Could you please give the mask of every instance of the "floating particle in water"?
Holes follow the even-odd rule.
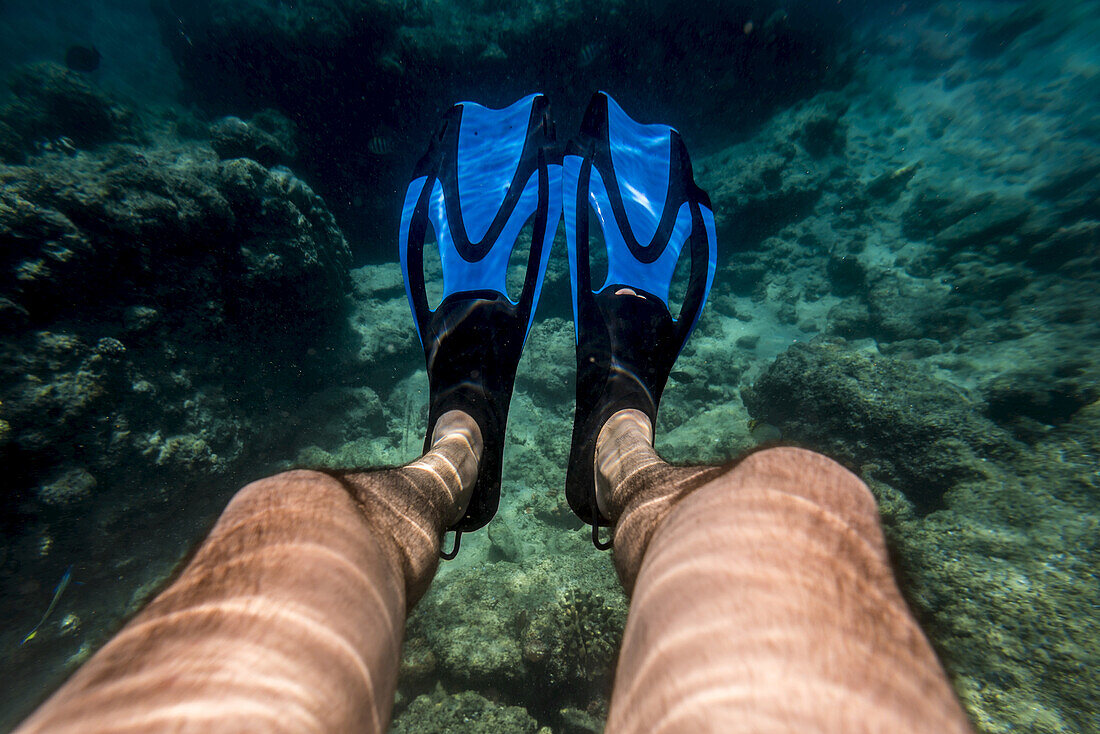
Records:
[[[101,53],[94,46],[72,45],[67,50],[65,56],[65,64],[70,70],[88,73],[92,72],[99,68],[102,57]]]
[[[746,22],[743,26],[743,34],[747,35],[751,34],[754,28],[754,24],[751,20]]]

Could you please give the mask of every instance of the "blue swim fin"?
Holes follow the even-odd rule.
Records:
[[[689,155],[679,133],[667,125],[642,125],[631,119],[607,93],[597,92],[587,108],[579,135],[568,144],[563,161],[563,199],[572,286],[577,354],[577,404],[567,478],[567,498],[574,513],[593,526],[593,542],[600,548],[609,547],[598,540],[598,527],[610,523],[597,509],[595,498],[595,445],[601,427],[617,411],[633,407],[645,413],[654,426],[661,395],[672,367],[695,326],[710,291],[716,267],[717,251],[714,217],[708,195],[695,184]],[[691,259],[686,295],[676,318],[671,317],[669,292],[676,265],[685,246]],[[589,234],[593,225],[600,227],[607,250],[608,275],[602,284],[592,283]],[[643,297],[615,293],[626,288]]]
[[[507,413],[521,352],[532,323],[561,209],[561,165],[546,97],[532,94],[499,111],[466,101],[452,108],[416,169],[404,199],[399,246],[406,291],[426,360],[431,389],[425,452],[439,416],[454,408],[466,411],[479,423],[485,446],[473,495],[464,517],[450,529],[460,532],[478,529],[489,522],[498,508]],[[533,218],[533,232],[525,279],[518,301],[508,297],[505,272],[520,229]],[[429,307],[423,271],[424,246],[429,225],[434,231],[443,271],[443,298],[436,310]]]

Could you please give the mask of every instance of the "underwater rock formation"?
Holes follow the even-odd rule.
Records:
[[[323,340],[340,341],[345,325],[350,259],[349,247],[322,199],[287,168],[268,168],[249,158],[220,159],[206,142],[179,137],[180,120],[130,108],[71,72],[52,64],[35,64],[14,74],[13,99],[0,113],[16,129],[19,164],[0,165],[0,418],[0,458],[7,469],[5,523],[25,524],[11,554],[29,552],[38,520],[79,517],[96,499],[98,531],[57,528],[56,551],[96,558],[104,543],[125,543],[124,518],[146,504],[221,503],[213,495],[191,494],[214,477],[236,471],[270,445],[299,430],[285,408],[288,386],[318,379]],[[42,131],[63,136],[63,144],[35,145]],[[144,494],[120,489],[144,483],[160,489]]]
[[[849,105],[839,94],[825,92],[780,113],[764,133],[749,141],[700,160],[695,174],[711,196],[719,235],[726,250],[758,249],[767,238],[810,214],[819,202],[827,186],[844,176],[842,163],[846,144],[846,127],[842,119]]]
[[[0,112],[0,162],[20,162],[27,154],[43,151],[74,152],[76,147],[88,147],[112,141],[136,142],[138,131],[133,118],[133,111],[114,100],[91,84],[80,74],[53,62],[41,62],[16,68],[7,81],[13,98]]]
[[[942,506],[942,495],[960,480],[982,476],[982,463],[988,456],[1011,456],[1019,448],[1009,435],[988,420],[976,415],[980,406],[963,391],[920,370],[912,364],[880,356],[863,354],[836,343],[797,344],[781,355],[742,397],[753,416],[781,428],[785,438],[838,458],[866,476],[872,476],[899,488],[922,513]]]
[[[296,130],[292,122],[274,110],[264,110],[246,121],[233,116],[227,116],[215,122],[210,129],[211,146],[221,159],[248,158],[268,167],[275,165],[292,163],[297,155],[297,147],[295,142]]]
[[[318,0],[289,4],[161,0],[155,5],[163,34],[191,94],[213,115],[274,106],[301,128],[303,164],[315,175],[344,225],[387,234],[396,227],[394,200],[379,193],[392,176],[403,177],[424,147],[442,107],[467,98],[498,107],[536,89],[550,95],[565,140],[574,128],[591,92],[611,88],[620,102],[649,119],[665,119],[697,139],[749,128],[784,105],[819,91],[823,84],[844,80],[849,72],[841,57],[847,33],[840,10],[828,6],[787,8],[778,3],[734,4],[711,0],[696,4],[568,1],[548,5],[540,0],[505,3],[396,3],[379,0]],[[805,142],[817,154],[836,145],[835,130],[826,119],[807,126]]]
[[[541,557],[519,564],[504,561],[456,569],[418,606],[410,618],[402,662],[401,695],[410,699],[430,689],[433,681],[441,682],[447,690],[492,689],[498,702],[520,704],[543,725],[552,725],[555,732],[570,719],[584,719],[583,714],[604,718],[617,651],[626,615],[626,603],[610,565],[585,550],[582,539],[574,548],[585,553],[568,552],[556,559]],[[395,721],[403,721],[407,715],[399,708]],[[585,578],[583,587],[569,579]]]
[[[417,734],[428,731],[443,732],[450,734],[497,734],[504,732],[519,734],[535,734],[539,724],[522,708],[517,706],[505,706],[495,703],[470,690],[454,694],[438,691],[431,694],[420,695],[402,712],[396,716],[390,729],[391,734]]]

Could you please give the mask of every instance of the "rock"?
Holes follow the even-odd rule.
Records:
[[[978,250],[989,244],[991,240],[1013,232],[1016,228],[1024,223],[1030,214],[1031,205],[1021,198],[998,197],[982,208],[937,233],[932,240],[932,244],[941,250],[942,256],[948,256],[964,249]]]
[[[972,196],[962,192],[937,190],[926,186],[916,192],[902,216],[902,226],[904,235],[911,239],[927,239],[969,216],[979,213],[993,202],[995,196],[989,193]]]
[[[363,183],[404,177],[438,123],[438,99],[464,100],[481,81],[510,74],[516,89],[541,89],[562,109],[583,110],[593,86],[581,78],[615,90],[620,101],[651,99],[653,88],[661,88],[664,110],[691,110],[680,127],[688,140],[751,130],[790,103],[819,93],[829,79],[844,84],[852,67],[836,58],[851,30],[840,11],[829,6],[807,13],[782,13],[774,24],[761,22],[781,6],[774,0],[751,7],[708,0],[675,17],[678,33],[668,33],[671,8],[663,4],[624,4],[619,0],[561,3],[549,13],[541,0],[472,3],[461,7],[444,4],[374,0],[337,0],[301,5],[212,0],[200,3],[155,3],[163,39],[176,61],[189,96],[211,112],[246,108],[260,99],[280,109],[299,125],[302,163],[331,191],[357,191],[358,195],[330,202],[346,224],[368,220],[377,228],[370,240],[387,241],[398,224],[388,189]],[[832,109],[806,119],[798,140],[816,155],[841,149],[845,132]],[[592,20],[598,17],[602,47],[581,67],[577,60],[592,54]],[[515,100],[487,87],[480,100],[498,107]],[[371,154],[370,140],[387,139],[388,155]],[[681,84],[683,78],[705,68],[705,82]],[[508,64],[518,58],[541,59],[536,65]],[[742,30],[754,16],[759,20],[751,35]],[[618,49],[630,47],[643,51],[624,55]],[[638,117],[643,109],[626,109]]]
[[[844,256],[832,255],[829,260],[825,270],[830,282],[832,293],[843,298],[863,290],[866,286],[866,280],[867,274],[866,269],[860,261],[855,256]]]
[[[423,685],[436,672],[437,662],[433,653],[422,638],[415,638],[407,641],[402,647],[401,655],[400,674],[401,679],[406,682],[414,682],[418,685]]]
[[[971,317],[970,305],[955,298],[952,292],[932,280],[908,277],[891,269],[869,273],[870,286],[865,294],[870,321],[870,335],[881,341],[890,341],[925,338],[945,338],[954,336],[963,330]]]
[[[1031,283],[1034,274],[1023,266],[1004,262],[989,263],[982,260],[956,263],[952,266],[950,280],[954,289],[954,294],[951,300],[957,301],[986,302],[1002,303],[1005,299]]]
[[[964,391],[930,375],[914,363],[855,352],[839,343],[795,344],[785,351],[742,396],[753,418],[778,426],[785,438],[818,450],[901,490],[919,511],[925,512],[942,506],[942,495],[960,480],[982,476],[982,456],[1013,454],[1014,440],[995,424],[979,415],[981,406]]]
[[[160,318],[159,312],[154,308],[142,305],[137,305],[126,308],[123,314],[123,323],[128,331],[135,334],[141,334],[147,332],[153,328]]]
[[[490,554],[499,559],[511,562],[517,562],[521,560],[523,555],[520,541],[507,523],[503,521],[491,522],[488,528],[488,534],[491,546]]]
[[[1100,255],[1100,222],[1088,220],[1075,223],[1069,226],[1057,229],[1049,238],[1037,243],[1030,248],[1026,260],[1027,264],[1036,270],[1043,272],[1055,271],[1068,262],[1083,258],[1094,267],[1097,259]]]
[[[1052,204],[1058,215],[1064,223],[1071,224],[1081,217],[1096,219],[1100,214],[1100,158],[1093,148],[1071,147],[1062,156],[1063,163],[1049,172],[1040,183],[1030,190],[1029,194]]]
[[[753,334],[751,335],[744,335],[738,338],[735,343],[735,346],[740,349],[751,350],[755,349],[760,339],[760,334]]]
[[[0,332],[15,331],[21,330],[27,326],[29,314],[25,308],[6,297],[0,297]]]
[[[969,30],[975,31],[970,47],[971,53],[979,57],[987,58],[999,54],[1015,41],[1022,34],[1040,24],[1047,12],[1040,6],[1023,5],[1001,16],[985,16],[967,25]]]
[[[0,163],[21,163],[25,157],[24,142],[22,136],[18,133],[9,125],[0,118]]]
[[[796,131],[791,137],[799,142],[806,151],[814,158],[843,154],[847,143],[847,128],[841,119],[848,109],[849,101],[842,95],[830,92],[818,95],[803,105],[796,115],[795,123]]]
[[[610,685],[613,666],[621,639],[621,631],[625,621],[624,609],[617,604],[608,603],[603,597],[588,590],[573,587],[559,593],[555,601],[534,613],[523,635],[524,660],[532,667],[532,674],[546,685],[557,700],[564,700],[569,696],[575,696],[575,691]],[[535,654],[536,649],[544,651],[541,656]]]
[[[1091,148],[1080,151],[1074,151],[1066,156],[1063,164],[1046,174],[1042,180],[1028,192],[1032,195],[1043,200],[1054,202],[1065,198],[1091,182],[1100,174],[1100,158]]]
[[[521,734],[535,734],[538,727],[537,721],[522,708],[494,703],[471,690],[449,695],[441,689],[430,695],[420,695],[409,704],[408,708],[395,717],[389,730],[393,734],[418,734],[422,732],[437,732],[449,734],[496,734],[502,732]]]
[[[604,720],[593,716],[586,712],[575,708],[563,708],[558,712],[563,726],[560,730],[563,734],[601,734],[604,730]]]
[[[710,194],[714,208],[719,239],[734,251],[757,248],[766,239],[786,226],[807,216],[823,194],[830,170],[815,161],[798,146],[776,140],[766,139],[732,147],[705,160],[697,179]]]
[[[0,287],[35,320],[46,320],[68,310],[129,307],[117,292],[98,286],[105,282],[127,282],[127,298],[175,301],[176,308],[200,299],[214,287],[241,325],[269,333],[291,317],[300,328],[332,322],[349,287],[350,250],[322,199],[286,169],[269,170],[242,158],[218,164],[202,147],[185,158],[176,151],[125,146],[94,156],[51,163],[40,169],[0,169],[0,243],[7,244],[0,256]],[[226,289],[215,285],[222,277],[233,284]]]
[[[519,369],[515,383],[518,389],[556,401],[560,399],[561,385],[572,384],[575,379],[576,360],[574,341],[574,330],[572,319],[548,318],[533,326],[541,337],[537,340],[529,340],[526,350],[530,350],[525,358],[526,363],[538,366],[533,369]]]
[[[407,644],[423,645],[418,658],[430,650],[437,665],[434,676],[458,688],[491,688],[499,692],[502,700],[522,700],[531,710],[556,711],[565,707],[586,708],[603,699],[604,684],[610,684],[614,661],[626,614],[626,602],[610,567],[565,555],[525,559],[524,563],[487,563],[453,568],[416,607],[408,622]],[[577,587],[577,578],[585,579],[583,588]]]
[[[145,109],[139,115],[84,80],[48,64],[18,69],[8,110],[49,131],[70,135],[81,151],[31,150],[20,165],[0,165],[0,380],[0,410],[6,425],[0,459],[11,471],[4,495],[22,498],[30,518],[66,492],[79,495],[88,483],[54,480],[78,465],[104,487],[132,487],[155,481],[156,493],[112,492],[93,531],[68,528],[91,547],[127,528],[104,529],[113,518],[193,497],[194,490],[250,456],[293,455],[281,446],[297,433],[303,399],[344,367],[332,346],[342,343],[351,258],[348,245],[323,200],[287,168],[269,169],[249,159],[220,160],[204,141],[174,138],[171,122]],[[351,426],[356,420],[385,425],[381,410],[361,416],[348,409]],[[86,128],[80,137],[69,125]]]
[[[267,167],[292,162],[297,154],[294,138],[294,125],[288,120],[272,110],[258,115],[248,122],[232,116],[222,118],[210,127],[211,145],[221,159],[249,158]]]
[[[988,404],[987,414],[1001,425],[1011,426],[1016,424],[1021,416],[1049,425],[1059,425],[1071,419],[1077,411],[1096,400],[1100,395],[1100,374],[1090,374],[1082,368],[1074,369],[1072,365],[1059,364],[1042,367],[1030,367],[1004,373],[986,382],[981,388]]]
[[[65,506],[88,498],[97,485],[95,477],[83,468],[72,468],[51,482],[38,488],[37,493],[38,499],[45,504],[53,506]]]
[[[18,144],[8,143],[2,146],[10,150],[6,158],[10,160],[13,147],[29,152],[36,141],[53,141],[63,137],[71,140],[76,147],[85,148],[116,140],[131,140],[134,134],[133,113],[90,84],[79,74],[53,62],[41,62],[18,67],[7,80],[14,99],[0,111],[0,121],[19,136]]]
[[[827,314],[827,330],[829,334],[842,337],[846,339],[857,339],[869,337],[872,332],[872,322],[869,310],[865,302],[852,298],[848,298],[833,306]]]
[[[878,345],[880,352],[888,356],[903,360],[926,357],[942,353],[944,349],[943,345],[936,340],[927,338],[919,339],[906,339]]]

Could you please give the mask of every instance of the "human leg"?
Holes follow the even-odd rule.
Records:
[[[751,455],[732,468],[687,469],[668,466],[654,452],[648,418],[632,410],[614,416],[601,433],[596,463],[602,479],[597,497],[614,526],[616,568],[632,598],[612,700],[607,732],[719,731],[724,732],[966,732],[970,727],[930,646],[899,593],[891,571],[873,497],[860,479],[825,457],[800,449],[778,448]]]
[[[462,515],[475,478],[483,442],[476,422],[456,410],[438,420],[430,451],[413,463],[397,469],[352,473],[338,479],[318,472],[292,471],[255,482],[239,491],[182,573],[21,726],[19,732],[281,731],[382,732],[388,727],[406,613],[425,591],[436,568],[443,530]]]

